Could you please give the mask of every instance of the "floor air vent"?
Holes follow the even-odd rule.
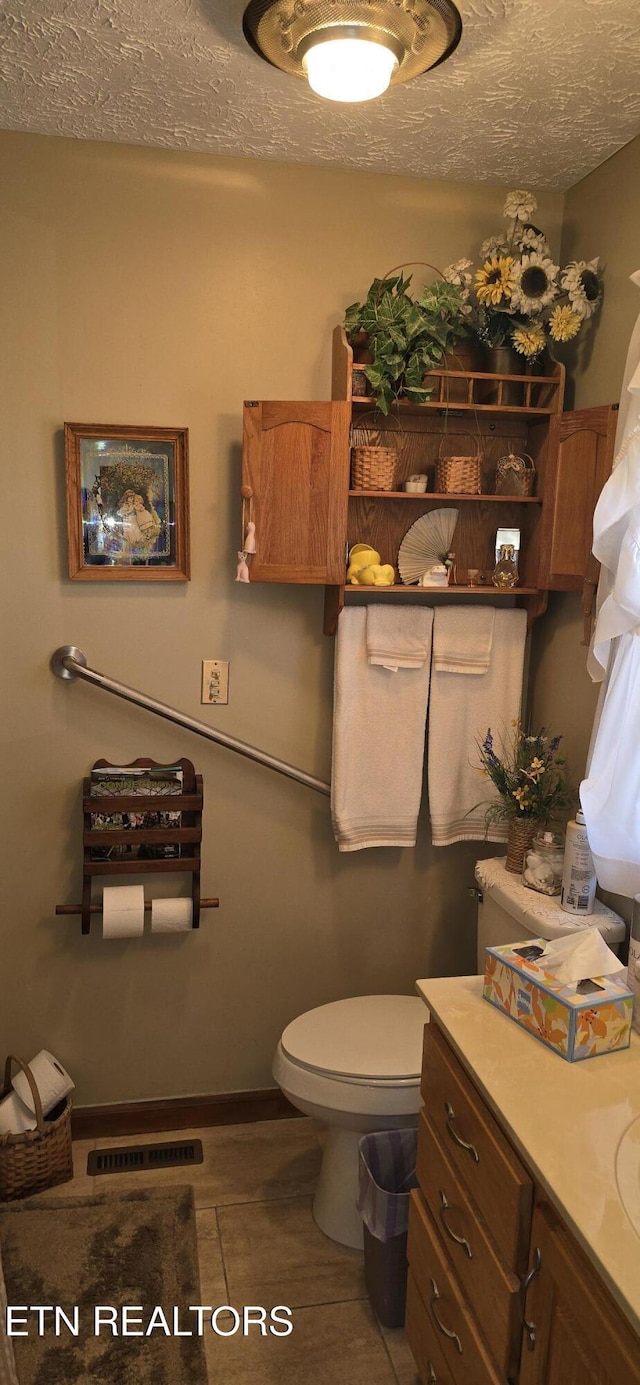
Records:
[[[89,1153],[86,1172],[90,1175],[111,1174],[201,1164],[203,1160],[202,1143],[199,1139],[179,1142],[155,1143],[144,1145],[97,1149]]]

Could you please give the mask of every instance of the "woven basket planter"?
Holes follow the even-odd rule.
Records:
[[[436,492],[444,494],[480,494],[482,489],[482,457],[478,440],[469,435],[476,449],[474,455],[452,455],[443,457],[441,453],[443,444],[446,440],[446,434],[441,439],[436,468]]]
[[[536,834],[540,829],[540,824],[535,820],[514,818],[509,820],[507,844],[506,871],[522,875],[525,854],[531,845]]]
[[[26,1197],[72,1179],[73,1175],[71,1120],[71,1101],[65,1097],[48,1117],[44,1118],[39,1091],[28,1066],[11,1054],[6,1061],[2,1098],[12,1093],[11,1072],[12,1063],[18,1065],[27,1077],[34,1103],[37,1128],[18,1134],[0,1135],[0,1201],[8,1201]]]

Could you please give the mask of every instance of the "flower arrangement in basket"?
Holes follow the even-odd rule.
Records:
[[[496,753],[491,728],[478,744],[481,775],[489,777],[499,796],[488,803],[485,818],[486,829],[497,823],[506,823],[509,834],[507,868],[519,871],[522,865],[522,856],[538,830],[575,803],[575,791],[567,778],[566,759],[559,751],[562,736],[550,737],[545,727],[532,735],[525,734],[520,721],[512,722],[513,735],[500,756]]]
[[[481,263],[476,269],[468,258],[458,260],[443,270],[444,279],[455,286],[472,308],[474,330],[483,344],[491,348],[506,346],[513,348],[528,361],[536,361],[550,342],[561,343],[575,338],[599,309],[602,298],[602,278],[598,257],[588,261],[573,261],[561,269],[554,261],[545,235],[532,221],[538,205],[534,195],[523,189],[508,193],[504,206],[505,230],[484,240],[480,249]]]

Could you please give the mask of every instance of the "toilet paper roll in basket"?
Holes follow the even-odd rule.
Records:
[[[142,937],[144,930],[144,887],[141,885],[129,886],[105,887],[103,891],[103,940]]]
[[[192,930],[193,916],[193,903],[191,897],[158,898],[152,901],[151,914],[151,932],[156,934],[165,933],[187,932]]]
[[[37,1123],[35,1115],[20,1098],[14,1090],[0,1102],[0,1136],[8,1134],[19,1134],[36,1128]],[[31,1106],[35,1105],[30,1094]]]
[[[60,1062],[48,1051],[42,1050],[28,1064],[40,1095],[44,1116],[48,1115],[57,1104],[74,1089],[75,1084]],[[28,1113],[35,1115],[35,1102],[26,1075],[19,1071],[12,1079],[12,1085],[23,1106],[27,1108]],[[32,1126],[22,1128],[35,1128],[35,1119]]]

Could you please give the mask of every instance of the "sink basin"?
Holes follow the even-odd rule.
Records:
[[[640,1236],[640,1117],[637,1117],[627,1129],[621,1139],[616,1153],[616,1179],[621,1200],[625,1211],[636,1233]]]

